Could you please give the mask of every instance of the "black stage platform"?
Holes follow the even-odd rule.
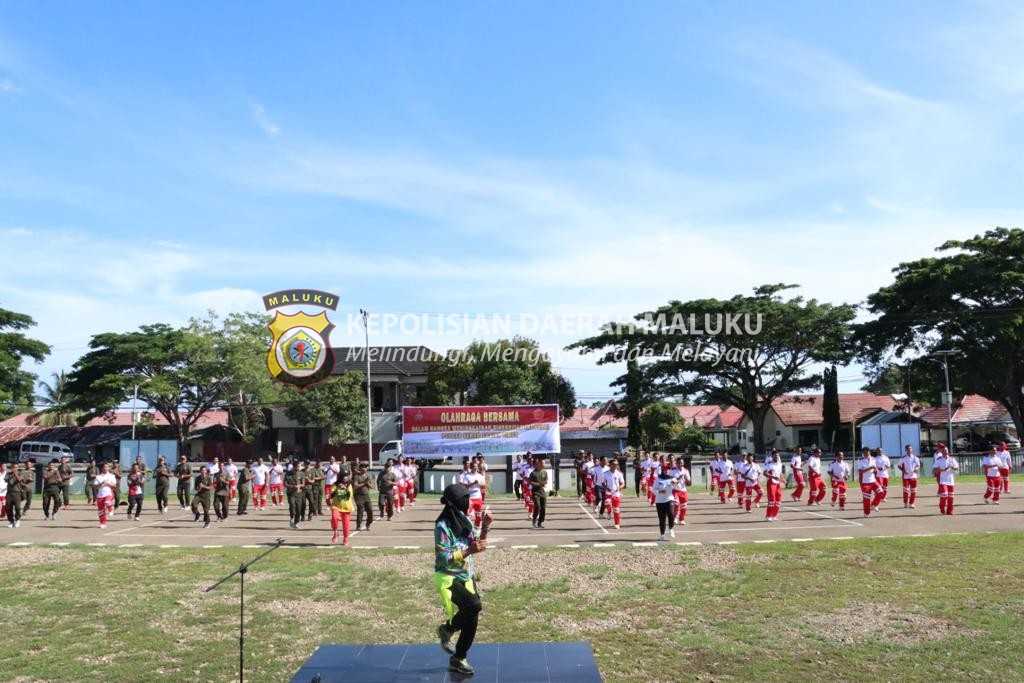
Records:
[[[468,658],[476,673],[470,678],[451,673],[447,669],[449,657],[437,644],[391,645],[321,645],[293,678],[292,683],[309,683],[317,680],[321,683],[385,683],[470,681],[476,683],[603,683],[589,643],[581,641],[577,642],[474,644]]]

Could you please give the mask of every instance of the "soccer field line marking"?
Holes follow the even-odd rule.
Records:
[[[46,544],[51,546],[62,547],[70,545],[70,543],[68,542],[54,542]]]
[[[632,545],[634,547],[655,547],[659,544],[656,542],[633,542]]]
[[[776,543],[778,539],[761,539],[759,540],[754,540],[753,543],[758,544],[767,544]]]
[[[174,549],[179,548],[182,546],[170,544],[164,544],[159,546],[160,548],[165,549]]]
[[[31,542],[22,541],[18,541],[16,542],[12,542],[7,545],[11,546],[24,547],[33,545],[33,543]]]
[[[592,544],[592,547],[599,548],[612,548],[616,547],[616,543],[608,543],[596,542]]]
[[[517,545],[509,546],[513,549],[521,550],[528,549],[537,549],[539,545],[533,544],[527,545]]]
[[[790,510],[834,521],[841,522],[845,524],[859,527],[863,527],[863,523],[836,517],[826,514],[814,511],[802,509],[802,507],[781,505],[783,510]]]
[[[245,549],[257,549],[263,547],[263,546],[251,544],[247,544],[249,545],[242,545],[241,547]]]
[[[374,550],[379,549],[379,546],[352,546],[356,549],[370,550]]]
[[[564,548],[568,549],[573,548],[579,548],[581,544],[562,544],[555,546],[559,548]]]
[[[88,543],[87,546],[92,547],[105,547],[108,545],[105,543]]]
[[[608,530],[601,525],[599,521],[586,509],[582,503],[578,503],[579,508],[602,530],[605,535],[609,534]]]
[[[397,545],[392,547],[395,549],[407,549],[415,550],[420,549],[427,546],[404,545]]]
[[[919,534],[911,534],[908,536],[912,537],[917,538],[929,537],[933,537],[937,535],[936,533],[921,533]]]
[[[191,515],[188,514],[170,518],[158,520],[154,522],[140,525],[121,528],[113,531],[105,532],[104,535],[109,536],[123,534],[132,530],[158,526],[166,522],[171,522],[186,519]]]
[[[836,537],[828,537],[820,540],[852,540],[855,538],[852,536],[838,536]]]
[[[679,542],[675,545],[682,546],[699,546],[703,545],[703,543],[699,541],[693,541],[689,542]]]
[[[734,545],[739,543],[739,541],[735,541],[729,540],[731,541],[720,541],[714,542],[720,545]]]
[[[141,544],[122,544],[117,547],[122,548],[135,548],[140,547],[143,545]]]
[[[811,542],[815,540],[817,540],[813,538],[796,538],[792,539],[788,539],[794,542]]]
[[[202,548],[207,549],[219,549],[225,547],[222,545],[203,545]]]

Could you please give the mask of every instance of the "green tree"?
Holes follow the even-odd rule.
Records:
[[[536,341],[522,337],[494,342],[474,341],[465,348],[428,363],[426,401],[438,405],[462,404],[475,405],[558,404],[562,418],[569,418],[575,413],[576,401],[575,391],[570,382],[554,369]]]
[[[67,389],[73,396],[70,407],[83,413],[82,420],[109,412],[131,399],[137,386],[139,400],[164,417],[175,431],[180,445],[184,446],[193,427],[203,415],[218,405],[222,397],[224,369],[216,347],[211,345],[207,337],[190,328],[176,329],[164,324],[141,326],[138,331],[125,333],[103,333],[94,336],[90,342],[91,351],[79,359],[68,379]]]
[[[899,359],[918,357],[940,349],[957,349],[962,353],[955,357],[955,380],[964,393],[977,393],[1005,406],[1020,433],[1024,433],[1024,229],[996,228],[970,239],[947,241],[936,249],[942,255],[899,264],[894,270],[895,282],[868,296],[868,311],[878,317],[858,326],[856,336],[861,358],[877,369]]]
[[[849,341],[855,308],[849,304],[836,305],[795,297],[785,300],[780,294],[793,286],[779,284],[758,286],[752,296],[737,295],[730,299],[703,299],[684,302],[672,301],[656,310],[637,314],[634,326],[609,325],[598,335],[575,342],[569,348],[605,352],[598,363],[611,363],[629,359],[629,354],[639,354],[646,380],[660,396],[702,396],[705,401],[738,407],[752,420],[755,449],[763,452],[765,445],[764,423],[773,400],[785,394],[821,386],[821,374],[810,371],[818,364],[846,362],[851,356]]]
[[[334,376],[300,393],[296,391],[286,407],[286,415],[300,424],[320,426],[325,430],[328,444],[337,446],[352,441],[365,441],[367,437],[367,427],[366,423],[367,407],[364,385],[364,378],[361,373],[349,372]]]
[[[21,332],[33,326],[35,322],[30,316],[0,308],[0,420],[29,408],[33,402],[36,375],[21,368],[24,359],[30,359],[40,362],[50,353],[50,346],[27,336]]]
[[[824,371],[823,386],[824,391],[822,408],[823,424],[823,438],[829,449],[835,449],[835,438],[841,426],[840,407],[838,391],[838,378],[836,366],[832,365]]]
[[[944,378],[941,364],[930,363],[928,359],[918,358],[901,362],[894,362],[865,368],[870,379],[860,390],[878,394],[905,394],[908,398],[906,402],[926,406],[941,405],[941,394],[944,390]]]
[[[214,350],[222,362],[221,393],[221,404],[228,413],[228,427],[238,435],[243,442],[250,443],[269,426],[270,406],[287,400],[286,388],[274,379],[267,370],[266,357],[272,338],[268,327],[271,317],[260,313],[232,313],[221,321],[212,310],[205,319],[191,321],[190,330],[201,337]]]
[[[684,431],[685,423],[678,411],[676,405],[668,402],[657,402],[647,407],[639,418],[642,425],[644,446],[649,450],[664,446],[675,440]]]
[[[694,450],[698,451],[710,446],[714,443],[708,436],[699,426],[692,424],[684,424],[678,435],[667,445],[673,450],[687,452]]]
[[[68,376],[64,370],[52,374],[52,383],[39,382],[41,393],[34,398],[47,407],[37,412],[29,417],[30,422],[44,426],[70,426],[75,424],[80,414],[70,406],[72,398],[67,390]]]
[[[625,375],[613,382],[613,386],[617,385],[622,387],[624,391],[623,399],[618,404],[619,414],[627,416],[627,442],[630,447],[639,448],[643,442],[643,426],[640,417],[644,408],[652,403],[655,399],[645,381],[644,376],[637,360],[629,360],[627,364]]]

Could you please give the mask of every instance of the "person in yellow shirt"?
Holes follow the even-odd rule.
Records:
[[[349,546],[349,540],[350,520],[353,509],[353,491],[350,481],[350,476],[347,471],[342,470],[336,482],[331,488],[330,494],[331,514],[331,527],[333,531],[332,542],[337,542],[339,534],[338,535],[339,520],[341,523],[343,539],[342,546]]]

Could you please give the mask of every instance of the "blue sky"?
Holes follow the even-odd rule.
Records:
[[[966,237],[997,225],[1020,226],[1024,200],[1024,11],[1018,3],[498,3],[357,5],[353,3],[0,3],[0,306],[35,316],[35,334],[55,347],[51,359],[32,369],[42,376],[74,364],[92,334],[159,321],[180,323],[205,311],[259,310],[261,293],[297,285],[340,293],[341,311],[628,314],[676,299],[732,295],[764,282],[798,282],[806,296],[856,303],[885,282],[897,262],[926,255],[945,239]],[[587,400],[607,396],[616,369],[595,369],[590,359],[561,358],[560,364]],[[425,343],[441,351],[469,339],[395,336],[380,343]],[[545,333],[541,343],[554,351],[575,337]],[[335,343],[361,343],[361,335],[336,334]],[[860,386],[852,369],[843,391]]]

